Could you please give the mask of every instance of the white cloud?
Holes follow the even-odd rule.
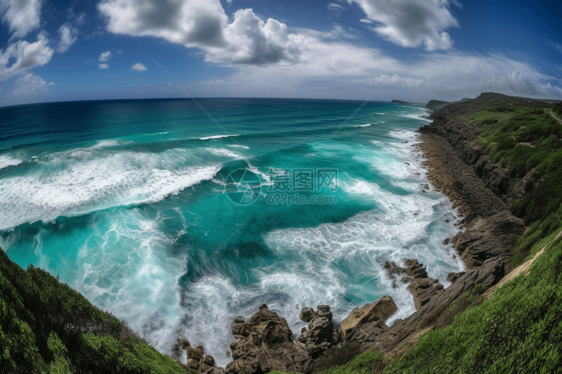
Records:
[[[65,23],[59,28],[60,40],[57,50],[57,52],[62,53],[66,52],[75,41],[76,43],[78,30],[70,25],[69,23]]]
[[[396,44],[406,47],[416,47],[423,45],[429,51],[451,48],[453,43],[449,35],[445,30],[451,27],[459,27],[458,22],[449,10],[451,4],[449,0],[348,0],[349,3],[357,3],[362,9],[370,20],[376,23],[371,29],[378,34]]]
[[[134,63],[136,64],[132,65],[131,69],[136,71],[141,72],[147,70],[147,68],[141,63]]]
[[[51,59],[54,51],[49,47],[47,38],[44,33],[40,33],[36,42],[32,43],[22,40],[9,45],[5,51],[0,50],[0,82],[4,81],[15,75],[24,73],[28,70],[38,66],[42,66],[48,63]],[[16,59],[10,66],[9,64],[12,59]]]
[[[337,16],[341,15],[341,12],[346,9],[342,6],[338,4],[334,3],[328,3],[327,5],[328,9],[332,12]]]
[[[301,34],[289,34],[286,25],[270,18],[265,22],[255,15],[252,9],[244,9],[236,12],[232,23],[228,25],[224,31],[225,44],[218,46],[201,46],[206,52],[206,61],[240,64],[267,65],[283,62],[293,63],[299,60],[305,41]]]
[[[108,60],[111,56],[112,55],[110,51],[106,51],[106,52],[101,53],[100,57],[98,58],[99,62],[104,62],[108,61]]]
[[[223,31],[227,24],[227,17],[219,0],[186,0],[182,1],[172,0],[103,0],[98,5],[99,10],[108,20],[107,30],[113,33],[136,36],[152,36],[162,38],[170,42],[195,47],[202,45],[220,45],[224,43]]]
[[[24,76],[20,78],[15,81],[15,87],[12,96],[32,96],[37,94],[41,92],[47,92],[47,83],[42,79],[38,76],[33,75],[32,73],[29,73]]]
[[[257,66],[237,66],[230,77],[194,83],[188,88],[195,95],[204,96],[261,97],[345,98],[362,100],[368,97],[388,79],[403,62],[384,56],[380,51],[355,47],[339,43],[330,44],[318,43],[308,51],[312,56],[302,62],[292,65],[276,65],[265,68]],[[561,80],[542,74],[530,65],[510,58],[504,55],[472,55],[456,52],[421,54],[403,67],[375,96],[373,100],[383,100],[400,99],[425,103],[431,99],[453,100],[465,97],[475,97],[481,93],[491,91],[510,95],[543,98],[562,97]],[[340,59],[332,59],[335,54]]]
[[[108,69],[108,67],[109,67],[107,63],[99,63],[98,66],[100,69]]]
[[[32,31],[39,27],[40,23],[40,14],[42,2],[41,0],[0,0],[0,12],[5,14],[1,20],[9,25],[9,31],[13,33],[11,38],[22,38]]]
[[[170,42],[201,49],[206,61],[229,65],[234,73],[228,78],[191,84],[196,94],[215,96],[321,97],[365,99],[404,62],[388,56],[378,49],[354,46],[344,40],[350,39],[341,27],[328,33],[307,29],[288,29],[286,25],[273,19],[262,20],[250,9],[241,9],[234,13],[230,22],[218,0],[104,0],[97,6],[107,20],[107,31],[123,35],[159,37]],[[376,97],[383,100],[397,97],[414,100],[456,97],[460,91],[467,96],[475,96],[484,90],[524,96],[561,96],[560,81],[540,73],[530,65],[502,55],[471,55],[453,51],[418,55],[394,76]],[[359,4],[365,12],[374,30],[397,44],[409,47],[423,45],[428,50],[451,48],[452,42],[445,29],[459,25],[450,12],[449,0],[347,0]]]
[[[108,20],[107,29],[112,33],[136,36],[150,36],[162,38],[170,42],[181,44],[187,47],[197,47],[205,52],[206,61],[221,63],[235,63],[264,65],[282,62],[293,62],[297,60],[302,46],[306,41],[298,34],[288,34],[286,25],[270,18],[265,22],[255,15],[252,9],[239,10],[234,14],[232,23],[228,23],[228,18],[219,0],[187,0],[183,1],[169,0],[103,0],[97,7]]]

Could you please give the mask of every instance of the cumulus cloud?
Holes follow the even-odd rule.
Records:
[[[370,20],[376,23],[371,29],[393,43],[406,47],[416,47],[423,45],[427,51],[450,49],[453,43],[450,36],[445,30],[451,27],[456,27],[460,26],[450,11],[451,2],[447,0],[429,0],[425,1],[413,0],[348,0],[348,2],[358,4]]]
[[[195,47],[203,45],[219,45],[224,44],[223,31],[227,24],[228,19],[221,5],[219,0],[186,0],[182,1],[174,0],[103,0],[98,5],[99,10],[108,20],[107,30],[113,33],[136,36],[152,36],[162,38],[170,42]]]
[[[32,96],[37,94],[41,92],[46,92],[48,86],[46,82],[38,76],[33,75],[32,73],[29,73],[24,76],[20,78],[15,81],[15,87],[12,96]]]
[[[111,56],[112,55],[110,51],[106,51],[106,52],[101,53],[100,57],[98,58],[99,62],[104,62],[108,61],[108,60]]]
[[[107,30],[113,33],[136,36],[150,36],[162,38],[170,42],[181,44],[187,47],[197,47],[205,52],[206,61],[219,63],[250,64],[262,65],[283,62],[294,62],[298,59],[302,45],[306,42],[300,35],[288,33],[286,25],[273,19],[263,20],[256,16],[252,9],[241,9],[234,14],[232,23],[228,23],[228,18],[219,0],[186,0],[182,1],[170,0],[103,0],[97,7],[107,20]]]
[[[9,31],[13,33],[12,38],[22,38],[32,31],[39,27],[40,23],[40,14],[42,2],[41,0],[0,0],[0,12],[5,13],[2,19],[9,27]]]
[[[147,68],[141,63],[134,63],[136,64],[132,65],[131,69],[136,71],[141,72],[147,70]]]
[[[53,49],[49,47],[47,38],[44,33],[40,33],[36,42],[32,43],[22,40],[9,45],[5,51],[0,50],[0,82],[4,81],[15,75],[23,73],[32,68],[45,65],[51,60],[53,53]],[[16,61],[9,65],[10,61],[14,59]]]
[[[62,53],[66,52],[75,41],[76,43],[78,30],[70,25],[69,23],[65,23],[59,28],[60,40],[58,45],[57,52]]]
[[[193,87],[199,95],[294,97],[366,98],[380,85],[404,62],[393,58],[374,48],[356,46],[344,40],[345,29],[337,28],[330,32],[323,32],[307,29],[294,29],[289,31],[286,25],[274,19],[263,20],[250,9],[237,10],[229,20],[218,0],[103,0],[97,7],[107,19],[107,30],[115,34],[158,37],[170,42],[200,49],[206,61],[227,64],[233,68],[233,75],[224,79],[193,83]],[[409,95],[411,100],[423,100],[435,97],[445,99],[453,97],[459,92],[475,96],[484,91],[494,91],[523,96],[561,96],[559,80],[541,74],[530,65],[501,55],[471,55],[453,51],[419,54],[388,82],[377,98],[384,99]],[[362,22],[393,42],[408,47],[424,46],[428,51],[448,49],[453,45],[451,39],[445,30],[459,25],[450,12],[450,4],[460,4],[447,0],[347,0],[360,5],[367,17]]]
[[[100,69],[108,69],[108,67],[109,67],[107,63],[99,63],[98,66]]]

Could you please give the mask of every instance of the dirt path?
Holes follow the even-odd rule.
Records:
[[[553,112],[551,110],[550,112],[551,116],[555,119],[562,125],[562,120],[555,116]]]
[[[530,270],[531,266],[538,257],[543,254],[545,250],[551,243],[557,239],[562,236],[562,231],[560,231],[557,236],[553,239],[544,247],[531,259],[516,268],[503,278],[494,286],[486,291],[483,295],[484,299],[489,299],[492,295],[495,290],[501,287],[506,283],[521,274],[528,275]]]

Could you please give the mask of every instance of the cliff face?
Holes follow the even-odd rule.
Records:
[[[465,118],[451,117],[446,117],[438,113],[433,115],[435,119],[432,125],[427,125],[420,129],[421,134],[435,135],[431,137],[433,141],[440,143],[444,153],[453,154],[461,162],[471,167],[475,177],[482,181],[484,186],[503,201],[503,205],[495,202],[485,208],[486,210],[478,209],[475,213],[480,216],[487,215],[491,212],[511,206],[515,200],[520,199],[524,194],[523,186],[518,183],[520,179],[510,175],[508,167],[494,161],[477,142],[478,137],[478,127]],[[473,178],[465,188],[462,178],[469,182],[468,178],[459,173],[457,167],[465,169],[464,165],[447,166],[447,172],[460,183],[455,186],[459,192],[466,196],[467,201],[474,201],[469,190],[479,183]],[[491,201],[495,198],[491,197],[485,199]],[[487,194],[481,190],[480,194]]]

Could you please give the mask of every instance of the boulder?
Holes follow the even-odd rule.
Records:
[[[203,374],[224,374],[225,372],[226,371],[222,368],[217,367],[213,367],[204,372]]]
[[[308,329],[303,331],[301,335],[297,339],[296,344],[309,355],[311,359],[315,359],[322,355],[327,350],[337,345],[339,341],[339,335],[332,323],[332,313],[329,306],[324,305],[320,305],[315,313],[312,308],[302,308],[301,317],[306,309],[306,318],[312,316],[308,325]]]
[[[454,273],[456,272],[452,272],[448,274],[446,278],[447,281],[453,283],[457,281],[459,277],[467,273],[465,272],[460,272]]]
[[[375,318],[375,319],[367,323],[357,325],[352,328],[346,330],[345,334],[346,342],[357,342],[361,344],[369,342],[377,341],[375,340],[390,328],[379,318]]]
[[[172,350],[173,357],[178,363],[184,349],[188,358],[187,365],[181,365],[188,370],[194,370],[198,374],[223,374],[219,371],[213,372],[212,369],[215,369],[215,361],[213,357],[209,355],[204,355],[204,348],[201,346],[193,347],[192,348],[188,340],[178,340]]]
[[[257,374],[266,373],[273,370],[284,371],[296,371],[305,372],[312,363],[307,352],[291,341],[292,333],[285,319],[281,318],[274,312],[269,310],[266,305],[262,305],[258,311],[247,322],[234,324],[232,329],[236,329],[238,341],[233,342],[230,346],[232,353],[233,361],[226,366],[225,373],[232,374]]]
[[[427,278],[415,279],[413,280],[408,287],[414,298],[414,303],[417,310],[429,302],[431,298],[444,289],[443,285],[436,279],[425,277]]]
[[[409,284],[408,288],[414,297],[414,302],[417,310],[424,305],[433,297],[444,288],[438,279],[429,278],[426,268],[415,259],[406,259],[404,263],[406,267],[404,268],[397,265],[393,262],[385,262],[382,267],[386,269],[393,281],[393,287],[398,287],[398,281]]]
[[[415,259],[407,259],[405,260],[406,270],[406,274],[411,277],[415,279],[418,278],[427,278],[428,274],[425,267]]]
[[[309,307],[306,307],[302,309],[300,315],[300,319],[305,322],[310,322],[310,321],[314,316],[314,309]]]
[[[372,303],[367,304],[361,308],[354,308],[350,314],[340,323],[340,331],[339,340],[345,343],[347,336],[347,331],[352,329],[357,326],[367,324],[375,321],[384,323],[397,309],[397,306],[391,296],[385,296]]]

